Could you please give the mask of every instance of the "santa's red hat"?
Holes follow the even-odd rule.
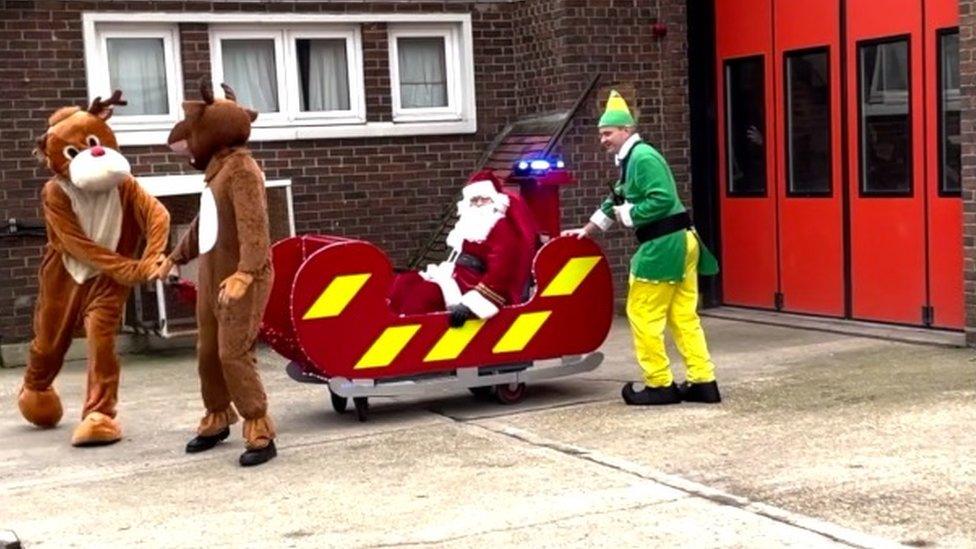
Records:
[[[463,196],[465,200],[469,200],[474,197],[489,197],[495,199],[503,195],[502,181],[495,175],[493,171],[485,169],[477,172],[471,176],[463,189]]]

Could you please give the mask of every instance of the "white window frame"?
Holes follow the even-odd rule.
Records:
[[[455,25],[441,24],[439,25],[392,25],[388,27],[388,44],[391,90],[394,122],[403,122],[458,120],[462,118],[462,102],[463,92],[461,84],[462,77],[460,29]],[[444,40],[447,101],[447,107],[419,108],[404,108],[401,104],[401,95],[399,71],[398,39],[406,37],[431,38],[440,38]]]
[[[458,73],[453,75],[457,80],[460,115],[440,118],[401,116],[391,121],[366,121],[365,94],[352,91],[361,103],[355,116],[294,117],[291,121],[286,115],[274,121],[267,113],[260,115],[251,132],[251,142],[320,139],[388,137],[430,135],[472,134],[478,130],[475,94],[472,18],[471,13],[345,13],[323,14],[216,12],[86,12],[82,14],[82,25],[87,61],[97,52],[97,29],[110,25],[128,29],[142,28],[147,25],[168,26],[173,34],[174,66],[180,69],[178,23],[207,24],[209,31],[234,28],[282,32],[282,43],[285,48],[293,48],[284,39],[286,28],[298,33],[355,28],[354,50],[356,56],[355,63],[349,65],[351,89],[356,86],[365,91],[362,74],[364,69],[360,28],[365,24],[376,23],[385,24],[390,28],[451,27],[453,31]],[[165,144],[173,122],[150,124],[113,125],[120,144],[124,146]],[[281,94],[282,81],[279,77],[279,108],[283,101],[289,105],[299,97],[297,87],[287,83],[288,94]],[[177,91],[181,103],[183,86],[181,70],[176,70],[176,78],[171,81],[179,85]],[[88,82],[98,82],[90,62],[86,62]],[[287,65],[281,60],[277,70],[284,70]],[[223,96],[218,84],[214,95]],[[174,117],[182,118],[181,107]],[[211,59],[216,55],[211,44]],[[393,89],[384,91],[393,95]]]
[[[345,124],[365,124],[365,94],[363,80],[361,35],[358,28],[351,26],[337,27],[277,26],[212,26],[210,30],[211,72],[214,83],[224,82],[222,60],[222,46],[220,41],[226,39],[273,39],[275,44],[276,77],[278,81],[278,111],[273,113],[260,113],[252,128],[275,128],[285,126]],[[300,96],[296,39],[317,38],[345,39],[346,47],[350,101],[350,109],[341,111],[325,111],[301,112],[300,107]],[[214,87],[215,95],[223,98],[223,90],[218,86]]]
[[[223,99],[224,93],[219,84],[225,82],[222,60],[222,46],[221,41],[226,39],[233,40],[271,40],[274,45],[274,53],[277,90],[278,110],[274,112],[260,112],[256,121],[252,124],[252,128],[278,126],[288,122],[288,106],[285,67],[284,37],[280,29],[264,27],[235,27],[211,26],[209,30],[209,38],[211,61],[211,75],[215,96]]]
[[[94,30],[94,36],[86,37],[85,53],[89,104],[95,97],[107,98],[112,94],[107,47],[108,38],[144,38],[163,39],[164,63],[166,73],[168,114],[160,115],[125,115],[117,114],[109,120],[112,129],[121,130],[132,128],[146,129],[169,128],[182,117],[181,106],[183,99],[183,85],[179,44],[179,33],[177,24],[98,24]]]
[[[291,66],[288,72],[289,112],[291,121],[314,121],[321,124],[360,124],[366,121],[365,91],[363,69],[363,56],[360,26],[348,26],[341,28],[326,29],[314,27],[294,27],[285,29],[286,57]],[[301,39],[340,39],[345,40],[349,93],[349,109],[329,111],[301,111],[300,77],[297,65],[297,47],[296,42]]]

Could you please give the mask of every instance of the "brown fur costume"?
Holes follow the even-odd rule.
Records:
[[[48,239],[39,274],[39,291],[34,318],[35,337],[31,344],[29,361],[19,399],[20,410],[27,420],[41,427],[55,427],[63,414],[60,400],[52,385],[77,328],[83,326],[88,342],[87,395],[82,414],[83,421],[74,431],[72,443],[78,445],[108,444],[121,439],[121,427],[115,419],[120,367],[115,350],[115,338],[130,286],[148,279],[166,245],[169,229],[169,214],[157,200],[141,189],[128,172],[128,163],[117,152],[117,139],[107,124],[113,104],[124,104],[118,91],[106,103],[97,98],[86,111],[73,106],[60,109],[50,117],[47,131],[38,141],[37,155],[56,175],[43,186],[42,201]],[[143,235],[147,242],[140,260],[133,259]]]
[[[273,276],[270,258],[270,241],[263,173],[245,146],[250,134],[250,124],[258,114],[236,104],[232,90],[225,85],[226,99],[214,99],[210,85],[202,84],[201,91],[204,101],[184,101],[185,120],[174,127],[167,141],[173,149],[191,154],[191,165],[205,172],[206,193],[212,193],[216,212],[207,219],[205,206],[169,258],[168,263],[183,264],[199,256],[199,287],[197,301],[198,357],[202,396],[206,412],[198,428],[198,435],[214,436],[237,420],[232,403],[244,418],[244,435],[247,449],[265,448],[275,437],[274,425],[267,413],[267,398],[256,367],[254,347],[261,318],[268,299]],[[210,250],[200,250],[201,241],[209,246]],[[169,270],[169,265],[163,265],[160,274]]]

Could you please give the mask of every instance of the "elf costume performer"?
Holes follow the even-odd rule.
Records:
[[[131,286],[149,280],[166,245],[169,231],[169,214],[159,202],[140,187],[131,174],[129,162],[118,152],[117,138],[107,123],[115,106],[126,104],[117,90],[106,102],[97,97],[86,110],[76,107],[63,107],[50,116],[46,132],[37,140],[36,156],[54,174],[40,193],[48,239],[39,273],[39,289],[33,321],[34,337],[18,403],[23,417],[39,427],[54,428],[63,415],[62,404],[53,384],[75,333],[83,330],[88,344],[87,388],[81,423],[75,428],[71,441],[74,446],[108,445],[122,439],[122,428],[116,417],[117,394],[121,371],[114,344]],[[136,254],[143,239],[145,243],[142,254]]]
[[[242,466],[258,465],[276,457],[274,424],[267,412],[267,398],[257,370],[254,350],[258,329],[273,281],[268,217],[263,173],[245,146],[258,113],[238,105],[233,90],[223,84],[226,99],[216,99],[208,82],[201,83],[202,101],[183,102],[185,118],[172,129],[167,142],[174,151],[189,155],[192,167],[204,172],[205,190],[201,193],[200,212],[172,254],[160,266],[156,276],[167,276],[173,267],[199,257],[199,281],[196,312],[198,328],[198,369],[205,412],[197,430],[197,436],[187,443],[186,452],[193,453],[210,449],[229,436],[229,427],[237,421],[237,412],[244,418],[243,431],[246,449],[239,461]]]
[[[581,237],[610,228],[616,220],[635,232],[639,246],[631,261],[627,313],[633,334],[636,356],[643,373],[644,389],[637,391],[630,382],[622,388],[623,401],[631,405],[663,405],[686,401],[715,403],[721,400],[704,334],[697,311],[698,299],[697,274],[712,275],[719,271],[714,257],[700,241],[692,225],[690,217],[678,197],[673,176],[663,156],[635,133],[635,122],[623,97],[617,91],[611,91],[605,111],[598,122],[601,144],[609,153],[613,153],[621,174],[608,197],[583,228],[572,232]],[[664,327],[669,328],[687,367],[687,381],[680,385],[675,385],[664,343]]]

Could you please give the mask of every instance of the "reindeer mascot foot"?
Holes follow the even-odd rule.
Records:
[[[78,447],[99,446],[112,444],[122,439],[122,431],[119,422],[112,418],[99,412],[90,412],[75,429],[72,438],[72,445]]]
[[[238,416],[230,405],[226,410],[218,412],[208,412],[202,419],[197,432],[197,436],[188,442],[185,449],[186,453],[197,453],[211,449],[230,436],[230,426],[238,421]]]
[[[262,464],[276,457],[277,453],[274,441],[275,427],[269,416],[254,420],[244,420],[244,434],[246,450],[239,458],[240,465],[246,467]]]
[[[52,428],[56,426],[62,417],[63,411],[60,399],[54,388],[50,387],[42,391],[35,391],[23,386],[19,392],[18,403],[21,414],[28,421],[41,428]]]

